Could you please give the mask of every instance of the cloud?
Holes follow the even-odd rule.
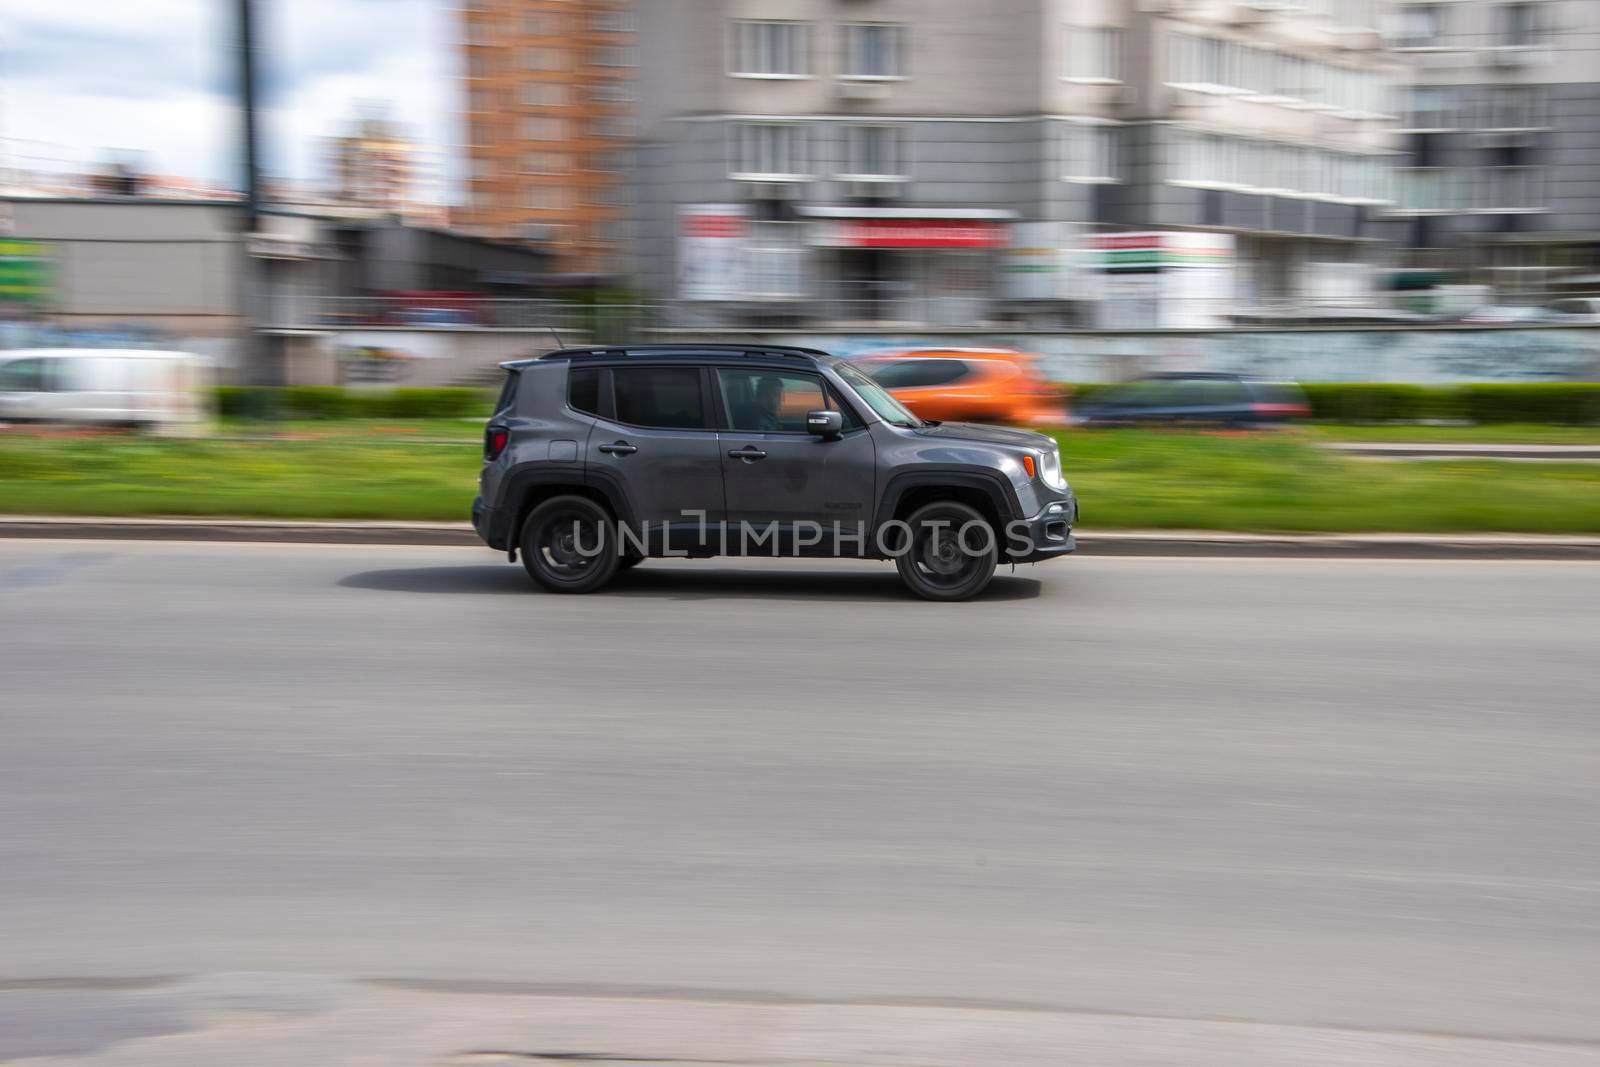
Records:
[[[218,0],[92,0],[6,0],[0,8],[0,46],[5,52],[4,136],[11,155],[26,166],[83,170],[114,149],[141,152],[146,166],[155,171],[229,182],[236,169],[231,6]],[[341,130],[365,103],[381,104],[423,145],[441,176],[451,172],[457,108],[453,25],[448,0],[260,0],[258,34],[264,165],[269,172],[309,181],[323,177],[322,141]],[[448,188],[442,176],[432,191],[438,199]]]

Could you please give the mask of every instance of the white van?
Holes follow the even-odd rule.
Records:
[[[203,415],[201,396],[206,360],[191,353],[129,349],[33,349],[0,351],[0,422],[36,422],[41,421],[107,424],[155,428],[174,427],[199,421]]]

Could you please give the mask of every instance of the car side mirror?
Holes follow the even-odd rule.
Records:
[[[827,440],[838,438],[842,434],[843,424],[843,418],[840,412],[828,410],[809,411],[806,416],[806,426],[809,433],[819,436]]]

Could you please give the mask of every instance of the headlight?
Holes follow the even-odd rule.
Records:
[[[1058,491],[1065,492],[1067,488],[1067,483],[1064,477],[1058,448],[1052,449],[1043,454],[1040,466],[1040,480],[1047,486]]]

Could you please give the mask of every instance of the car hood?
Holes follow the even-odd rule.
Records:
[[[981,424],[953,422],[945,422],[935,425],[926,425],[916,428],[913,432],[921,436],[936,438],[972,441],[1040,450],[1046,450],[1056,447],[1054,439],[1033,431]]]

